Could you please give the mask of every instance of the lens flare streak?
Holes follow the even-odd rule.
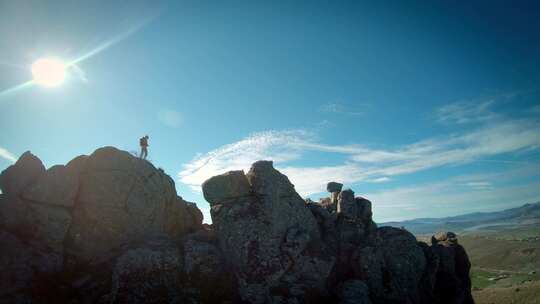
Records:
[[[7,96],[11,94],[30,87],[34,86],[35,84],[33,80],[31,80],[24,83],[17,85],[13,87],[0,92],[0,98]]]
[[[153,20],[157,16],[153,16],[146,19],[141,22],[127,31],[105,42],[99,46],[84,54],[73,60],[67,62],[65,66],[67,71],[71,68],[78,68],[77,64],[86,60],[98,54],[125,39],[138,31],[147,24]],[[0,92],[0,98],[7,96],[11,94],[33,86],[36,84],[32,79],[30,81],[22,83],[13,87]]]

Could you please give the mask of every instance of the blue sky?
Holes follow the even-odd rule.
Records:
[[[327,181],[339,181],[373,202],[376,221],[445,216],[477,211],[497,210],[540,200],[540,5],[534,1],[482,1],[454,3],[441,1],[210,1],[136,2],[0,1],[0,169],[6,168],[23,152],[30,149],[50,167],[109,144],[128,151],[138,151],[138,138],[147,133],[150,137],[149,159],[176,179],[178,195],[197,203],[209,220],[208,207],[200,192],[200,184],[210,176],[234,169],[246,169],[257,159],[273,159],[277,168],[286,173],[303,196],[319,199]],[[29,66],[39,58],[51,56],[78,63],[69,68],[67,81],[55,89],[31,86],[16,90],[9,90],[32,79]]]

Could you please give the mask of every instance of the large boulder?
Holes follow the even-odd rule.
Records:
[[[378,241],[375,245],[358,248],[352,258],[351,264],[354,270],[354,277],[358,278],[365,282],[369,288],[371,300],[375,303],[420,303],[422,291],[420,288],[422,286],[422,280],[426,266],[426,261],[423,249],[418,245],[414,236],[405,230],[391,227],[382,227],[377,230]]]
[[[72,207],[78,192],[79,182],[79,172],[75,171],[68,167],[61,165],[57,165],[50,168],[33,183],[28,186],[22,194],[24,199],[36,202],[56,205],[68,207]]]
[[[183,246],[184,258],[184,269],[186,280],[185,285],[194,303],[222,303],[228,301],[232,303],[239,301],[235,277],[232,272],[227,267],[217,243],[217,239],[213,230],[208,226],[188,236]]]
[[[94,262],[113,257],[119,253],[128,244],[146,239],[154,234],[165,233],[175,238],[180,238],[197,225],[189,214],[194,208],[181,199],[177,197],[173,180],[161,170],[157,169],[147,161],[137,158],[126,152],[110,147],[106,147],[97,150],[86,159],[79,161],[81,167],[79,190],[73,211],[73,223],[70,228],[66,244],[70,259],[83,262]]]
[[[184,201],[181,197],[177,196],[168,206],[167,216],[164,219],[164,232],[174,239],[181,239],[185,234],[197,231],[197,230],[202,229],[203,215],[201,211],[197,207],[195,203]]]
[[[250,185],[243,171],[231,171],[224,174],[212,177],[204,182],[202,186],[205,190],[203,193],[204,197],[211,205],[244,196],[250,195]]]
[[[352,219],[367,222],[372,220],[372,206],[370,201],[364,198],[360,197],[355,197],[353,190],[347,189],[339,193],[337,207],[337,212],[346,217]]]
[[[331,193],[330,200],[331,205],[337,205],[338,197],[342,189],[343,185],[343,184],[335,182],[329,182],[327,185],[327,191]]]
[[[287,177],[274,168],[272,161],[259,161],[254,163],[249,171],[246,175],[248,179],[255,197],[259,199],[265,210],[269,212],[270,219],[277,232],[284,236],[291,227],[295,227],[307,233],[311,239],[317,239],[319,235],[316,221],[305,202],[295,190],[293,185]]]
[[[240,286],[240,294],[243,300],[253,303],[263,303],[271,298],[272,291],[283,283],[279,281],[293,265],[311,243],[318,240],[320,235],[316,221],[303,200],[296,192],[287,177],[273,168],[272,162],[266,161],[260,161],[253,164],[246,177],[250,187],[241,192],[237,197],[231,197],[227,191],[215,193],[215,189],[230,189],[226,185],[238,183],[230,180],[244,180],[241,176],[234,174],[226,174],[203,185],[203,192],[206,197],[227,197],[227,200],[216,200],[212,202],[211,214],[214,226],[219,240],[219,244],[226,261],[234,270]],[[210,186],[214,181],[219,181],[224,186],[218,185]]]
[[[435,277],[434,296],[441,304],[470,304],[474,303],[471,293],[471,282],[469,274],[471,266],[471,263],[465,250],[458,242],[456,234],[452,232],[439,232],[432,237],[432,246],[430,247],[432,254],[437,256],[438,262]]]
[[[372,220],[371,202],[369,200],[359,197],[355,197],[353,190],[347,189],[340,192],[338,196],[337,207],[337,213],[338,217],[337,222],[337,230],[339,239],[342,244],[346,246],[348,245],[357,246],[370,240],[375,236],[376,229],[376,225]]]
[[[30,291],[33,283],[38,276],[43,276],[55,274],[61,270],[62,262],[62,257],[45,246],[41,243],[33,241],[29,242],[22,241],[13,234],[0,230],[0,303],[27,303],[31,301]]]
[[[18,159],[16,163],[3,171],[0,175],[0,188],[3,194],[14,197],[20,195],[23,190],[35,181],[45,172],[45,168],[39,158],[38,158],[29,151],[27,151]]]
[[[329,182],[327,185],[327,191],[331,193],[336,192],[340,192],[342,190],[343,184],[335,182]]]
[[[30,202],[17,198],[0,195],[0,227],[20,238],[22,240],[28,242],[38,243],[42,246],[49,248],[54,253],[59,255],[61,261],[63,252],[63,243],[72,219],[68,210],[61,207]]]

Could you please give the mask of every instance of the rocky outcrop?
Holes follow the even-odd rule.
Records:
[[[203,184],[204,197],[210,198],[212,220],[226,263],[234,270],[240,287],[240,293],[243,300],[253,303],[262,303],[285,296],[306,297],[304,287],[298,279],[287,274],[295,267],[304,268],[298,263],[307,263],[304,259],[312,259],[305,250],[310,246],[314,246],[320,241],[317,223],[302,198],[294,191],[294,187],[286,177],[274,169],[271,162],[261,161],[254,164],[247,174],[237,171],[212,178]],[[319,278],[328,276],[333,263],[331,256],[314,262],[318,264],[313,270],[323,272],[310,275]],[[294,283],[298,284],[293,295],[282,295],[282,285],[290,285]],[[241,190],[237,196],[233,196],[232,188]],[[319,285],[324,283],[317,279]],[[293,280],[289,282],[283,280]]]
[[[474,303],[471,293],[471,282],[469,274],[471,264],[464,248],[458,243],[457,236],[452,232],[439,232],[433,236],[431,240],[432,244],[430,248],[432,256],[436,256],[438,266],[435,272],[434,297],[441,303],[447,304],[468,303]]]
[[[449,251],[439,252],[423,243],[418,243],[415,237],[405,230],[388,227],[378,228],[372,219],[372,206],[369,200],[355,196],[351,189],[342,190],[342,184],[332,182],[326,185],[331,197],[321,199],[320,203],[301,200],[287,177],[275,170],[271,162],[261,161],[254,164],[246,175],[241,171],[235,171],[211,178],[203,184],[203,193],[212,206],[211,213],[217,237],[226,262],[230,265],[239,283],[239,293],[242,300],[252,303],[446,303],[442,297],[438,296],[437,281],[445,279],[438,275],[439,259]],[[461,285],[452,294],[470,293],[470,286]]]
[[[434,236],[431,245],[419,242],[407,230],[377,226],[372,219],[372,203],[335,181],[326,186],[331,196],[315,202],[300,197],[287,177],[275,169],[271,161],[256,161],[247,173],[234,171],[210,178],[202,186],[203,193],[211,208],[212,225],[202,225],[202,214],[194,203],[187,202],[177,195],[173,179],[146,161],[111,147],[104,147],[87,156],[79,156],[65,165],[54,166],[46,170],[39,159],[28,152],[0,175],[0,268],[0,303],[330,303],[471,303],[468,256],[452,233],[439,233]]]
[[[214,229],[225,261],[233,272],[239,285],[239,296],[243,301],[252,303],[448,303],[449,298],[440,295],[447,293],[460,299],[456,303],[470,303],[461,294],[470,294],[470,284],[454,284],[457,288],[445,287],[445,276],[439,273],[450,271],[440,269],[447,255],[458,250],[448,247],[440,248],[417,242],[416,238],[406,230],[389,227],[378,228],[372,219],[372,205],[369,200],[356,196],[351,189],[342,190],[342,184],[331,182],[326,186],[331,197],[321,199],[319,203],[301,199],[288,179],[276,170],[268,160],[254,163],[247,175],[240,171],[233,171],[210,179],[203,184],[203,193],[210,203]],[[456,273],[464,273],[468,276],[468,267],[451,265]]]
[[[151,235],[165,232],[176,237],[186,234],[194,225],[184,217],[189,217],[188,204],[177,198],[173,180],[167,175],[153,167],[150,163],[134,157],[128,153],[111,148],[103,148],[97,150],[85,160],[85,164],[80,173],[80,181],[77,199],[72,211],[73,217],[73,223],[70,227],[66,248],[71,258],[83,262],[94,262],[103,260],[116,253],[122,248],[131,243],[143,240]]]
[[[391,227],[382,227],[377,230],[377,240],[373,243],[356,249],[351,260],[354,270],[354,277],[362,279],[369,288],[371,300],[375,303],[422,303],[423,293],[422,280],[426,266],[426,259],[422,248],[418,246],[415,237],[407,231]]]
[[[178,248],[187,235],[202,228],[202,214],[195,204],[187,202],[177,196],[173,180],[161,170],[155,168],[148,162],[111,147],[106,147],[97,150],[89,156],[79,156],[65,166],[59,165],[46,170],[39,159],[27,151],[16,163],[0,174],[0,186],[3,192],[0,196],[0,266],[4,271],[0,286],[0,302],[21,297],[37,299],[43,298],[43,294],[72,297],[95,301],[101,298],[122,302],[126,299],[137,299],[141,302],[157,290],[161,291],[161,283],[149,287],[145,281],[164,271],[161,267],[169,260],[172,247]],[[155,244],[147,245],[148,241],[166,237],[170,245],[154,248]],[[183,275],[183,257],[179,248],[177,255],[178,265],[171,262],[178,273]],[[125,290],[137,286],[138,294],[126,294]],[[164,274],[162,281],[169,281],[169,274]],[[174,283],[168,287],[176,290],[178,286]],[[127,280],[127,277],[140,279]]]

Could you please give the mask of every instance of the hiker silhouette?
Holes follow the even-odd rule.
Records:
[[[140,148],[141,146],[140,158],[145,159],[147,159],[146,158],[148,154],[147,147],[149,146],[148,143],[149,136],[147,135],[143,136],[145,137],[140,138]]]

